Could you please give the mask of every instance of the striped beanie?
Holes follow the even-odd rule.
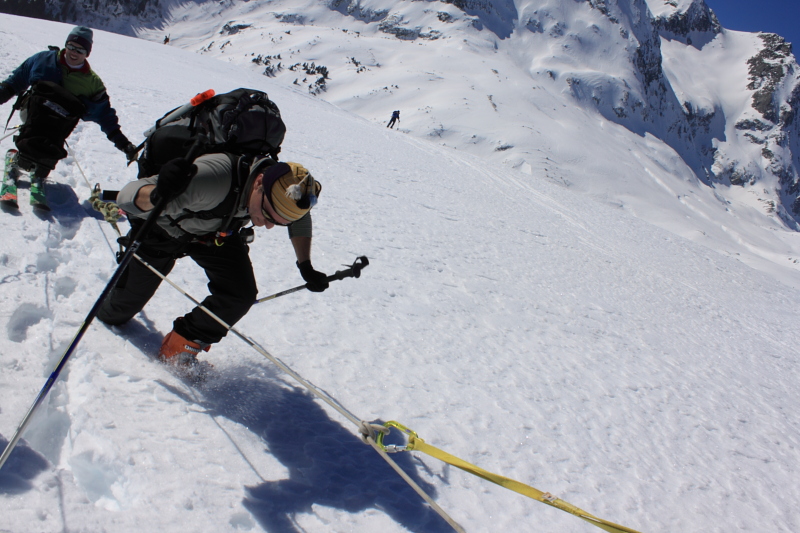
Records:
[[[264,176],[262,180],[262,184],[272,206],[278,215],[289,222],[293,222],[305,216],[316,203],[321,190],[321,184],[301,164],[292,162],[282,162],[273,165],[263,170]],[[266,163],[266,159],[254,162],[253,167],[257,171],[261,171],[262,161]]]

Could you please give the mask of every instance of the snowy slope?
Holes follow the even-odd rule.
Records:
[[[573,2],[554,0],[489,0],[456,2],[330,1],[273,0],[269,2],[202,2],[97,0],[89,7],[76,1],[61,9],[60,16],[114,32],[136,35],[159,43],[170,35],[170,45],[232,61],[295,89],[301,89],[375,123],[385,124],[393,109],[401,110],[400,132],[470,153],[499,166],[507,166],[533,176],[544,174],[643,219],[765,271],[796,287],[800,180],[800,68],[780,36],[725,31],[702,0],[612,0]],[[717,220],[711,239],[697,219]],[[574,129],[586,131],[581,143],[574,143]]]
[[[652,190],[695,187],[688,178],[667,180],[680,164],[665,169],[664,145],[646,136],[635,143],[597,143],[595,132],[604,131],[610,139],[629,139],[613,124],[593,124],[578,110],[555,108],[540,163],[529,175],[392,130],[234,64],[172,47],[98,32],[91,62],[107,84],[125,131],[134,141],[159,116],[204,88],[262,87],[279,104],[289,128],[282,157],[304,163],[325,186],[315,213],[314,264],[329,273],[365,254],[371,263],[360,279],[336,282],[322,295],[301,292],[256,306],[236,327],[364,420],[397,420],[418,432],[426,441],[482,467],[552,493],[596,515],[641,531],[725,532],[739,530],[791,532],[800,529],[797,486],[800,440],[797,344],[799,292],[781,281],[796,279],[787,268],[772,277],[743,263],[777,247],[768,242],[752,253],[741,237],[741,209],[721,224],[690,199],[662,205],[655,215],[674,230],[688,213],[709,244],[702,246],[632,215],[630,205],[604,201],[600,193],[564,184],[573,175],[549,173],[549,162],[580,148],[584,159],[560,163],[601,183],[612,178],[600,170],[617,156],[615,179],[636,182],[640,159],[651,172]],[[0,478],[0,531],[97,531],[442,532],[450,530],[356,434],[355,427],[311,396],[247,345],[230,336],[206,354],[216,371],[205,387],[190,388],[150,359],[174,318],[192,305],[166,284],[136,321],[115,330],[94,323]],[[0,214],[4,237],[0,250],[0,310],[6,333],[0,340],[0,435],[9,438],[114,270],[115,233],[88,208],[89,183],[117,189],[135,174],[94,124],[81,124],[69,141],[74,153],[52,173],[52,219],[39,219],[23,205],[20,215]],[[417,453],[396,459],[466,531],[600,531],[582,521]],[[0,70],[7,71],[69,30],[58,24],[0,15]],[[300,283],[285,233],[262,230],[251,248],[263,296]],[[205,280],[196,266],[184,260],[169,277],[198,298],[205,294]],[[735,242],[737,251],[728,256],[714,252]]]
[[[797,288],[799,236],[791,216],[793,163],[795,136],[776,126],[752,133],[736,126],[759,117],[749,104],[747,60],[764,47],[758,36],[736,32],[692,32],[693,41],[660,38],[646,4],[638,0],[605,2],[519,1],[511,14],[500,9],[502,2],[485,2],[486,10],[462,11],[451,4],[376,0],[367,3],[313,2],[299,4],[294,0],[278,0],[264,3],[190,4],[174,9],[164,27],[137,30],[140,37],[160,43],[168,33],[171,45],[219,58],[263,74],[286,86],[306,91],[377,124],[385,125],[393,109],[401,110],[400,132],[473,154],[499,167],[509,167],[532,176],[545,175],[666,229],[775,275]],[[656,11],[661,18],[702,2],[696,0]],[[794,76],[788,76],[781,89],[791,91]],[[765,147],[774,159],[761,157]],[[699,220],[716,220],[711,227]],[[575,130],[584,132],[576,143]],[[783,61],[790,70],[794,59]]]

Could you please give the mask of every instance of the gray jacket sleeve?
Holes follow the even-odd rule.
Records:
[[[312,228],[313,230],[311,213],[310,211],[302,217],[288,226],[289,237],[312,237]]]
[[[226,154],[210,154],[200,157],[195,162],[199,170],[190,183],[186,191],[168,204],[158,219],[157,224],[174,237],[181,237],[188,233],[196,235],[204,235],[217,231],[222,223],[220,219],[205,220],[198,218],[188,218],[180,222],[179,226],[173,225],[172,221],[188,211],[195,212],[213,209],[223,201],[230,190],[231,170],[230,160]],[[146,185],[153,185],[157,183],[158,175],[128,183],[120,192],[117,199],[118,206],[131,217],[146,218],[150,212],[143,212],[135,205],[134,201],[140,188]]]

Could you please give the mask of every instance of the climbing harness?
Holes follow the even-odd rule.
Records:
[[[22,126],[20,125],[9,128],[6,128],[6,130],[10,129],[14,131],[12,131],[1,137],[0,136],[0,141],[2,141],[11,136],[15,134],[17,130]]]

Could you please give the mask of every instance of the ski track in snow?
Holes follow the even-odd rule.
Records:
[[[360,279],[336,282],[323,296],[303,292],[258,305],[236,326],[364,420],[397,420],[418,432],[426,441],[483,468],[545,490],[596,515],[641,531],[796,531],[800,526],[795,478],[800,464],[797,306],[800,294],[761,272],[646,223],[545,176],[530,177],[390,131],[230,65],[149,43],[98,32],[93,56],[131,137],[212,79],[225,81],[219,92],[241,86],[265,87],[281,108],[290,130],[282,158],[303,162],[324,185],[315,214],[315,266],[331,273],[361,254],[371,258]],[[356,429],[231,335],[206,355],[215,368],[209,382],[193,388],[151,360],[172,320],[192,305],[165,284],[140,316],[123,327],[92,326],[0,476],[1,529],[12,531],[375,531],[434,533],[452,530],[356,435]],[[116,234],[87,205],[91,184],[117,188],[133,175],[94,124],[81,124],[69,140],[75,154],[55,169],[50,195],[53,213],[43,220],[31,213],[22,187],[20,215],[1,214],[5,237],[0,252],[0,311],[7,333],[0,341],[0,446],[9,438],[115,269]],[[399,454],[393,458],[468,531],[593,531],[586,523],[420,454]],[[252,249],[262,295],[300,283],[285,234],[260,231]],[[0,67],[6,71],[66,26],[2,16]],[[184,259],[169,277],[197,297],[207,292],[198,267]],[[154,93],[150,86],[168,74],[177,82]],[[114,60],[134,48],[125,66]],[[39,46],[13,46],[25,39]],[[86,184],[75,162],[89,174]]]

